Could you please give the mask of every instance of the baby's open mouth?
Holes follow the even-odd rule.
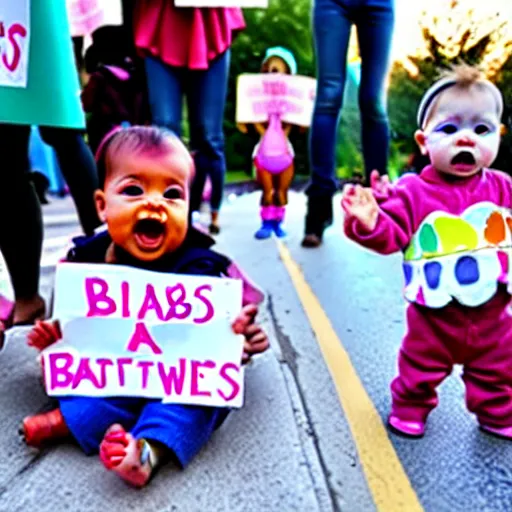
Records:
[[[163,241],[165,233],[165,225],[157,220],[155,219],[141,219],[135,223],[134,235],[138,246],[143,250],[153,250],[159,248]]]
[[[455,155],[451,161],[452,166],[474,166],[476,162],[474,156],[471,152],[467,151],[462,151]]]

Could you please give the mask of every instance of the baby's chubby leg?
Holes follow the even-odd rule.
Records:
[[[435,321],[435,314],[412,304],[407,309],[407,332],[401,345],[398,361],[398,375],[391,384],[392,400],[392,411],[388,420],[390,428],[397,433],[411,437],[421,437],[424,433],[427,416],[438,403],[436,388],[451,372],[454,362],[453,355],[449,345],[449,338],[443,337],[443,328]]]
[[[59,408],[47,413],[26,418],[23,423],[25,440],[29,445],[38,447],[48,442],[67,437],[73,437],[87,455],[98,453],[100,444],[108,428],[115,423],[120,423],[126,428],[131,428],[135,423],[145,402],[139,399],[131,398],[98,398],[77,396],[59,399]]]
[[[497,296],[485,306],[479,314],[474,316],[474,325],[472,330],[474,334],[471,345],[472,349],[467,361],[464,365],[463,378],[466,388],[466,401],[468,410],[476,414],[481,430],[512,441],[512,318],[508,306],[508,296],[505,302]]]

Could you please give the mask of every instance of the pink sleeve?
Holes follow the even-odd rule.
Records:
[[[387,199],[379,198],[379,213],[376,227],[372,232],[368,232],[356,218],[345,218],[344,230],[348,238],[367,248],[375,251],[381,254],[390,254],[395,252],[402,251],[408,246],[414,233],[412,204],[408,187],[402,186],[396,186]]]
[[[501,199],[501,205],[512,209],[512,178],[507,174],[501,171],[490,170],[494,173],[493,174],[497,176],[501,191],[502,198]]]

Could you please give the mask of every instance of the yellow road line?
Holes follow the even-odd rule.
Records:
[[[297,264],[293,259],[288,249],[282,242],[278,241],[279,254],[291,278],[316,337],[325,361],[335,384],[339,399],[350,427],[367,481],[377,509],[383,512],[421,512],[423,509],[388,436],[380,417],[368,395],[330,321]]]

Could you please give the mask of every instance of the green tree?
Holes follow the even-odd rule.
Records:
[[[503,95],[504,101],[504,113],[502,119],[506,132],[502,139],[499,153],[494,166],[498,169],[502,170],[512,175],[512,56],[510,56],[496,75],[496,83]]]
[[[497,80],[499,75],[504,77],[500,80],[503,84],[512,77],[512,65],[509,58],[506,64],[502,63],[505,57],[511,54],[511,42],[506,35],[507,20],[502,19],[500,14],[492,14],[483,19],[475,10],[461,11],[459,2],[452,1],[444,16],[424,13],[419,20],[425,45],[424,52],[418,56],[410,57],[408,63],[396,62],[392,68],[388,100],[390,121],[395,140],[399,142],[403,150],[409,153],[416,151],[416,146],[412,136],[417,128],[416,113],[422,95],[443,70],[452,64],[460,61],[483,67],[493,79]],[[511,70],[507,76],[496,74],[499,69],[505,69],[508,65]]]

